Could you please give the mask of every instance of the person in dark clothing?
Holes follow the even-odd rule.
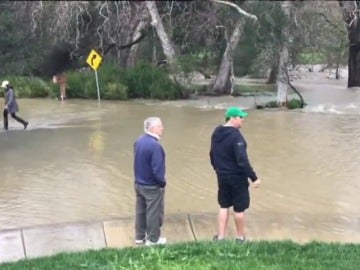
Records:
[[[245,118],[249,114],[236,107],[230,107],[225,114],[226,124],[216,127],[211,136],[210,161],[212,166],[216,172],[218,184],[218,201],[220,208],[218,215],[218,233],[214,236],[214,240],[220,240],[224,239],[229,216],[229,208],[233,205],[234,215],[234,219],[236,227],[236,241],[243,242],[245,239],[245,211],[249,206],[250,202],[249,185],[249,177],[254,187],[259,187],[260,181],[255,172],[250,164],[247,153],[247,143],[239,130],[242,126]]]
[[[159,142],[163,132],[163,126],[160,118],[156,117],[149,117],[144,122],[144,129],[145,133],[137,139],[134,145],[134,168],[135,182],[136,204],[135,227],[135,243],[140,244],[145,243],[146,245],[165,244],[167,239],[161,236],[161,227],[163,223],[164,209],[164,190],[166,185],[165,172],[165,153],[163,148]]]
[[[5,106],[3,112],[4,125],[4,129],[7,130],[8,128],[8,114],[10,113],[13,119],[23,124],[24,128],[25,129],[26,129],[29,123],[16,115],[16,114],[19,110],[18,103],[17,105],[15,94],[13,88],[9,83],[10,82],[6,80],[2,82],[1,86],[5,91]]]

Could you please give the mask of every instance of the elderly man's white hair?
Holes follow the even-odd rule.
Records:
[[[149,132],[149,129],[154,126],[158,125],[161,121],[162,120],[158,117],[147,117],[149,118],[145,119],[144,124],[144,130],[145,132]]]

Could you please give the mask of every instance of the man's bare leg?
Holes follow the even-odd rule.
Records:
[[[219,209],[218,218],[218,234],[217,236],[219,240],[224,239],[226,231],[228,221],[229,213],[229,208],[221,208]]]
[[[236,238],[239,239],[244,239],[245,237],[245,213],[243,212],[234,212],[234,219],[236,227]]]

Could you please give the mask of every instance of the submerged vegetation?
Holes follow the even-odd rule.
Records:
[[[115,65],[109,64],[105,64],[98,73],[100,93],[101,99],[110,100],[126,100],[136,98],[147,98],[163,100],[173,100],[181,98],[186,98],[195,93],[201,95],[207,92],[207,86],[193,84],[187,89],[184,88],[171,78],[170,74],[166,68],[157,68],[147,63],[143,62],[133,68],[127,69],[122,69]],[[16,96],[20,98],[55,98],[59,96],[59,86],[51,80],[45,80],[39,77],[16,76],[11,75],[1,77],[0,80],[9,80],[14,87]],[[89,69],[83,69],[78,71],[70,71],[66,72],[67,82],[67,96],[70,98],[97,99],[97,87],[94,72]],[[253,84],[243,83],[239,83],[234,86],[233,96],[271,96],[276,95],[276,84],[255,83]],[[300,108],[301,101],[297,99],[291,99],[287,105],[288,109]],[[258,108],[274,108],[278,107],[276,101],[272,101],[263,105],[259,105]],[[0,96],[3,96],[4,92],[0,91]]]
[[[169,78],[169,72],[165,69],[159,69],[147,63],[141,63],[133,68],[127,69],[123,69],[117,66],[110,64],[105,65],[98,71],[99,86],[102,99],[121,100],[125,100],[131,98],[148,98],[164,100],[165,99],[177,99],[186,96],[186,89],[182,89],[178,84]],[[38,77],[16,76],[1,76],[1,80],[9,80],[14,87],[17,97],[24,98],[47,97],[53,98],[59,96],[59,86],[53,83],[52,80],[45,80]],[[87,69],[78,71],[70,71],[66,72],[67,82],[67,96],[70,98],[78,98],[93,99],[97,98],[97,87],[94,72]]]

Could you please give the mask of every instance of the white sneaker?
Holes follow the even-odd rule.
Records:
[[[146,240],[144,239],[137,239],[133,242],[138,245],[145,243]]]
[[[146,240],[146,241],[145,245],[147,246],[158,245],[162,245],[166,244],[167,240],[165,237],[159,237],[158,241],[157,242],[153,242],[149,240]]]

